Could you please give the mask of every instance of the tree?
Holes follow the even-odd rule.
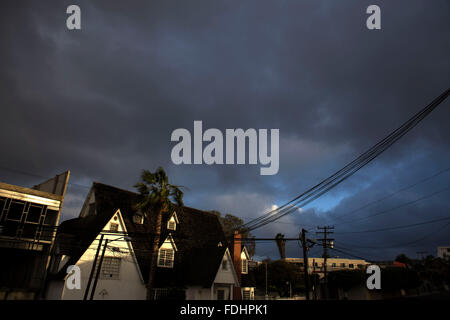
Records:
[[[382,291],[391,292],[395,292],[401,289],[407,290],[417,288],[420,284],[420,280],[418,275],[416,271],[410,269],[395,267],[388,267],[381,270],[382,287]]]
[[[276,239],[276,243],[279,251],[280,257],[281,259],[285,259],[286,257],[285,249],[286,241],[284,238],[284,234],[278,233],[275,238]]]
[[[407,265],[411,265],[411,261],[405,254],[401,254],[396,257],[395,261],[407,264]]]
[[[266,270],[265,264],[267,263],[267,268],[268,286],[270,293],[275,291],[281,296],[289,296],[291,288],[294,295],[304,291],[304,284],[302,271],[296,266],[294,264],[288,263],[283,260],[271,261],[270,259],[266,259],[256,268],[249,272],[249,275],[254,282],[253,285],[258,288],[261,289],[265,288]]]
[[[135,205],[135,209],[141,210],[147,219],[151,221],[155,221],[153,233],[153,238],[149,276],[147,286],[147,300],[151,300],[153,297],[152,293],[153,287],[154,276],[157,266],[157,258],[159,247],[161,231],[162,217],[163,212],[171,211],[175,205],[183,207],[183,193],[179,187],[168,183],[168,178],[163,168],[160,167],[153,173],[148,170],[143,170],[141,176],[141,181],[137,183],[134,187],[138,190],[139,194],[138,199]]]
[[[336,271],[332,271],[328,273],[328,284],[329,288],[341,288],[345,291],[347,291],[353,287],[359,285],[365,285],[366,275],[363,270],[338,270]]]
[[[231,238],[233,235],[235,230],[239,231],[244,241],[243,241],[245,245],[250,256],[254,255],[256,246],[254,238],[249,231],[242,227],[244,223],[242,219],[230,214],[226,214],[223,218],[219,211],[210,211],[217,215],[221,224],[223,230],[227,238]]]

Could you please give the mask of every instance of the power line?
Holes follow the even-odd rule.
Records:
[[[448,89],[439,96],[428,105],[378,143],[341,169],[329,177],[313,187],[304,192],[282,206],[267,213],[245,224],[244,227],[249,230],[253,230],[275,221],[286,215],[291,213],[299,207],[305,206],[347,179],[386,150],[414,127],[436,108],[439,104],[447,98],[450,93],[450,89]]]
[[[344,243],[342,244],[356,248],[367,249],[390,249],[402,247],[406,247],[426,239],[437,234],[443,230],[448,226],[450,225],[450,222],[445,224],[442,227],[437,230],[433,229],[430,233],[428,233],[424,236],[419,238],[412,241],[401,243],[395,245],[389,246],[361,246],[352,244],[348,244]]]
[[[370,202],[364,205],[345,214],[339,216],[335,216],[331,218],[334,220],[336,219],[340,220],[344,217],[352,214],[366,208],[371,205],[378,203],[392,197],[393,196],[397,194],[412,188],[422,183],[430,180],[440,175],[449,171],[450,171],[450,167],[436,173],[432,175],[422,179],[416,182],[398,190],[394,192],[376,200]]]
[[[354,220],[349,221],[345,221],[346,224],[351,224],[377,216],[390,212],[409,205],[422,201],[429,198],[446,191],[450,190],[450,186],[438,190],[430,194],[429,194],[408,202],[406,202],[395,207],[385,210]],[[340,225],[342,224],[338,224],[336,225]]]
[[[354,258],[360,259],[362,260],[369,261],[372,259],[367,259],[367,258],[355,255],[350,253],[343,250],[341,250],[336,248],[332,248],[330,249],[344,254],[345,254]]]
[[[450,217],[446,217],[444,218],[431,220],[418,223],[404,225],[393,227],[384,228],[376,229],[372,229],[361,231],[336,232],[338,233],[335,234],[351,234],[364,233],[381,232],[395,230],[406,228],[414,227],[424,225],[443,221],[450,220]]]

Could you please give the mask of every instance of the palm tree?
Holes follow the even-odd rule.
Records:
[[[138,200],[134,209],[141,210],[146,218],[150,221],[155,221],[153,233],[154,234],[152,248],[149,275],[147,286],[147,300],[152,300],[153,296],[152,293],[154,280],[154,276],[157,266],[157,259],[161,233],[162,213],[171,211],[176,206],[183,207],[183,193],[180,189],[180,187],[168,183],[168,178],[163,168],[160,167],[153,173],[148,170],[143,170],[141,176],[141,181],[137,183],[134,187],[138,190],[139,194]],[[153,217],[152,215],[157,215]]]
[[[279,232],[276,236],[276,243],[280,254],[280,258],[283,259],[285,259],[286,258],[285,251],[286,240],[284,239],[284,235],[280,233]]]

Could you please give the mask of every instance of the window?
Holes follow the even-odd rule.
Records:
[[[135,214],[134,216],[133,214],[133,223],[138,224],[143,224],[143,220],[144,220],[142,215]]]
[[[217,290],[217,299],[220,300],[224,300],[225,298],[225,291],[223,290]]]
[[[110,231],[114,232],[118,232],[118,227],[120,226],[116,223],[110,223]]]
[[[228,261],[224,260],[223,262],[222,260],[222,268],[223,270],[227,270],[228,268]]]
[[[346,267],[346,264],[345,263],[341,263],[341,267]]]
[[[173,268],[174,260],[174,250],[170,249],[160,249],[159,251],[158,262],[158,266],[160,267],[164,267]]]
[[[250,290],[244,290],[243,293],[243,300],[251,300],[251,294]]]
[[[8,212],[7,219],[9,220],[13,220],[20,221],[24,210],[25,204],[26,203],[22,202],[11,201],[11,203]]]
[[[56,225],[58,213],[58,211],[47,209],[45,219],[44,224],[49,225]]]
[[[243,274],[247,274],[248,272],[248,261],[246,259],[242,259],[242,272]]]
[[[354,268],[354,264],[349,264],[349,268]]]
[[[332,263],[332,267],[335,268],[336,267],[336,263]]]
[[[171,230],[175,231],[176,229],[176,222],[172,220],[171,220],[169,221],[168,222],[167,229],[170,230]]]
[[[27,222],[35,223],[39,223],[42,211],[43,211],[43,206],[34,205],[30,205],[27,216],[26,221]]]
[[[101,268],[100,277],[102,279],[119,279],[120,271],[120,266],[121,260],[120,258],[112,257],[104,257]]]

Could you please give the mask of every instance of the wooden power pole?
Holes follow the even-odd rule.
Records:
[[[306,300],[310,300],[309,291],[309,284],[308,265],[307,251],[308,249],[306,239],[306,232],[308,232],[304,229],[303,228],[300,235],[300,239],[302,244],[303,251],[304,267],[304,277],[306,296]]]
[[[329,242],[335,241],[334,240],[327,237],[328,234],[332,234],[333,232],[328,230],[333,229],[334,229],[334,226],[325,226],[323,227],[318,227],[319,230],[324,230],[322,231],[315,232],[318,234],[323,234],[323,238],[321,239],[317,239],[318,241],[322,241],[323,250],[324,262],[324,266],[323,264],[324,270],[324,299],[327,300],[328,296],[327,274],[327,248],[329,248]]]

